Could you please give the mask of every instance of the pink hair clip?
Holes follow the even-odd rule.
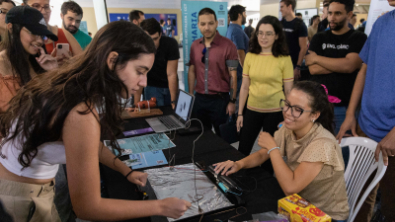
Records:
[[[328,90],[326,86],[323,84],[321,84],[321,85],[325,90],[328,97],[328,99],[330,103],[340,103],[341,101],[338,97],[332,96],[328,94]]]

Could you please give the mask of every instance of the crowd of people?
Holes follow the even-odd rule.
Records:
[[[381,191],[381,211],[387,221],[395,221],[395,197],[393,192],[395,176],[395,116],[394,68],[390,65],[395,46],[395,10],[382,15],[375,23],[368,38],[358,27],[355,31],[356,16],[353,12],[354,0],[324,0],[324,15],[311,17],[309,29],[295,13],[296,0],[280,0],[281,20],[273,16],[263,16],[254,28],[251,21],[243,31],[242,25],[247,24],[246,7],[234,4],[229,10],[229,24],[226,37],[217,32],[218,22],[215,12],[207,7],[198,12],[198,27],[203,37],[194,41],[191,46],[188,74],[189,93],[196,95],[192,115],[201,120],[206,130],[213,129],[218,136],[222,136],[220,126],[230,120],[235,124],[240,136],[239,151],[247,157],[237,161],[228,161],[215,164],[215,170],[219,173],[229,175],[240,170],[260,166],[275,175],[285,195],[297,193],[332,217],[333,221],[348,221],[349,209],[344,176],[345,166],[340,143],[344,136],[361,136],[370,138],[378,143],[375,155],[376,161],[381,154],[387,169],[383,178],[365,201],[355,221],[371,221],[378,187]],[[116,157],[100,140],[107,138],[114,149],[121,150],[115,139],[121,132],[121,115],[131,97],[135,102],[156,97],[158,106],[174,106],[179,88],[177,73],[180,56],[178,42],[174,39],[175,28],[171,20],[145,19],[144,12],[137,10],[130,12],[128,21],[111,22],[100,29],[93,38],[79,29],[83,14],[82,8],[74,1],[64,2],[61,8],[62,27],[48,25],[52,10],[49,0],[24,0],[22,6],[16,6],[12,0],[0,0],[0,218],[5,221],[73,221],[76,217],[87,220],[123,220],[157,215],[178,218],[191,206],[190,202],[176,198],[151,201],[137,201],[109,199],[101,196],[99,162],[123,175],[129,182],[145,187],[147,174],[131,169]],[[256,138],[261,150],[251,154]],[[301,78],[303,66],[309,72],[308,76]],[[395,7],[395,0],[389,0],[389,4]]]

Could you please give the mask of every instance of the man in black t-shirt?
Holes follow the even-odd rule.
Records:
[[[179,52],[178,44],[176,40],[162,35],[161,27],[159,23],[156,19],[152,18],[143,21],[141,24],[141,28],[149,35],[150,35],[154,42],[157,50],[154,63],[147,75],[147,87],[144,88],[144,99],[147,100],[151,99],[152,97],[156,97],[157,101],[157,106],[167,106],[171,104],[174,107],[178,91],[178,76],[177,78],[178,61],[180,57]],[[141,92],[140,95],[135,95],[138,101],[141,96]]]
[[[300,78],[300,69],[305,55],[307,50],[307,44],[308,36],[307,27],[301,19],[295,17],[294,11],[296,6],[296,0],[281,0],[280,5],[280,9],[283,18],[281,22],[282,22],[284,32],[285,32],[287,43],[294,68],[294,79],[296,80]]]
[[[251,39],[252,33],[254,32],[254,28],[252,27],[253,19],[249,19],[249,24],[248,26],[244,28],[244,32],[245,32],[249,39]]]
[[[306,64],[309,68],[311,76],[310,80],[323,84],[327,87],[329,95],[338,97],[342,102],[334,104],[335,120],[336,129],[334,130],[336,135],[345,117],[345,113],[350,99],[354,83],[358,72],[362,65],[362,61],[358,55],[363,46],[367,38],[365,34],[348,28],[348,21],[353,14],[354,0],[331,0],[328,11],[328,19],[330,26],[330,30],[316,34],[311,41],[309,50],[306,56]]]

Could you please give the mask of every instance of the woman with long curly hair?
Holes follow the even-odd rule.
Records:
[[[54,191],[53,193],[54,178],[60,164],[66,164],[68,184],[73,208],[78,218],[97,221],[120,220],[157,215],[178,218],[191,206],[187,201],[174,198],[152,201],[138,201],[107,199],[101,197],[100,184],[99,162],[122,174],[129,181],[141,186],[146,184],[147,177],[145,173],[132,170],[121,161],[101,142],[102,137],[109,139],[112,147],[120,151],[119,146],[116,142],[116,137],[121,131],[121,112],[126,104],[121,104],[121,98],[128,99],[134,92],[147,85],[147,73],[153,65],[156,50],[152,39],[139,27],[127,21],[111,22],[100,29],[88,47],[83,53],[72,58],[58,69],[39,75],[24,86],[13,99],[8,110],[0,119],[0,133],[4,137],[0,144],[0,199],[16,221],[59,221],[59,217],[53,204]]]

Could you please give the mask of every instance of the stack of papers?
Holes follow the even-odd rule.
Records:
[[[175,147],[175,145],[169,138],[165,133],[159,133],[155,134],[152,134],[129,138],[121,139],[116,140],[122,150],[121,156],[128,155],[130,159],[123,161],[126,165],[130,166],[134,169],[144,168],[154,166],[166,164],[168,163],[164,155],[162,150]],[[109,141],[105,139],[104,144],[111,149],[112,149],[115,155],[119,155],[118,151],[113,149],[109,145]]]

